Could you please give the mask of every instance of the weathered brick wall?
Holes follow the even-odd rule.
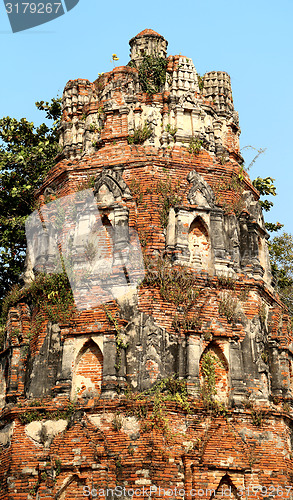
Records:
[[[172,498],[183,498],[178,490],[186,490],[186,498],[221,498],[222,484],[231,489],[231,496],[236,498],[243,488],[252,497],[261,498],[277,491],[278,486],[283,488],[283,496],[289,496],[285,488],[290,486],[292,470],[290,454],[290,435],[285,414],[275,412],[264,415],[258,419],[258,415],[252,415],[250,410],[232,411],[225,416],[208,416],[200,408],[194,409],[191,415],[178,410],[175,405],[168,404],[164,416],[159,416],[150,405],[147,416],[136,418],[137,402],[124,404],[109,403],[81,409],[66,429],[64,420],[46,420],[24,424],[20,423],[16,414],[10,416],[16,419],[13,436],[15,444],[9,454],[11,461],[9,471],[9,494],[3,492],[1,498],[27,498],[28,492],[33,498],[37,493],[40,498],[83,498],[88,490],[114,488],[119,485],[129,490],[133,488],[148,490],[158,484],[162,488],[173,490]],[[6,452],[4,450],[1,467],[7,468]],[[154,496],[165,498],[163,492]],[[137,498],[143,498],[143,494],[137,494]],[[107,497],[101,493],[101,498]]]

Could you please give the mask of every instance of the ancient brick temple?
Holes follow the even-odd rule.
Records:
[[[57,273],[42,275],[39,262],[50,262],[54,241],[42,247],[35,262],[29,255],[21,287],[10,300],[4,349],[1,355],[0,499],[23,499],[142,498],[247,498],[292,497],[292,431],[293,345],[288,316],[272,285],[266,231],[256,190],[244,169],[239,149],[239,118],[234,108],[229,74],[215,70],[199,77],[190,56],[167,56],[167,41],[153,30],[145,30],[130,40],[131,62],[101,75],[94,83],[81,79],[67,82],[63,96],[63,112],[60,130],[61,153],[38,194],[41,213],[45,204],[91,188],[111,255],[126,248],[134,234],[138,234],[145,263],[145,279],[136,287],[129,278],[118,294],[115,279],[107,289],[110,298],[94,307],[77,310],[68,299],[70,289]],[[77,227],[82,228],[82,207],[77,214]]]

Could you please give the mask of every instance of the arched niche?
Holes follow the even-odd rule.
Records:
[[[120,202],[127,199],[132,199],[130,191],[122,176],[122,171],[114,170],[103,170],[97,177],[95,183],[94,189],[94,193],[98,206],[111,206],[115,203]]]
[[[193,221],[190,226],[188,232],[188,244],[190,255],[190,264],[195,267],[208,272],[212,268],[211,255],[211,244],[209,236],[208,230],[205,223],[201,217],[197,216]]]
[[[227,403],[229,395],[229,372],[228,363],[224,354],[218,345],[212,342],[205,349],[201,356],[199,365],[200,383],[203,397],[210,398],[222,403]]]
[[[110,236],[110,227],[111,225],[113,230],[111,232],[113,241],[114,253],[123,249],[129,244],[129,209],[126,204],[126,200],[132,199],[130,191],[122,176],[121,171],[110,171],[112,172],[103,171],[96,179],[94,190],[95,199],[99,210],[103,225]]]
[[[106,184],[105,183],[101,185],[96,193],[96,197],[97,203],[101,205],[108,206],[113,205],[115,202],[115,198],[112,192]]]
[[[101,389],[103,370],[103,356],[101,351],[97,344],[91,339],[85,343],[79,352],[76,358],[73,374],[72,385],[72,398],[78,397],[79,398],[88,398],[97,397],[101,394]]]
[[[213,495],[212,498],[216,500],[221,500],[224,498],[230,498],[239,500],[240,496],[236,486],[234,484],[229,475],[230,474],[225,474],[220,481],[219,485],[216,489],[215,494],[213,491]]]

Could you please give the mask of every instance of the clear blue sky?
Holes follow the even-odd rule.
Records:
[[[251,145],[257,148],[267,148],[266,152],[259,158],[249,173],[252,178],[270,176],[276,179],[278,196],[272,199],[276,205],[266,216],[267,221],[284,223],[286,231],[293,233],[293,222],[291,205],[293,177],[292,171],[293,99],[292,28],[293,0],[247,0],[243,1],[227,0],[191,1],[179,2],[174,0],[120,1],[80,0],[77,6],[66,14],[51,22],[30,30],[12,34],[3,1],[0,0],[0,41],[1,47],[0,116],[24,117],[37,123],[43,122],[43,114],[33,106],[36,100],[48,100],[57,94],[61,95],[67,80],[80,77],[94,81],[100,72],[109,71],[112,67],[110,60],[113,52],[120,56],[117,65],[125,65],[129,60],[129,39],[145,28],[151,28],[163,35],[169,41],[168,54],[182,54],[191,57],[199,74],[214,70],[224,70],[230,74],[235,107],[240,116],[241,136],[241,147]],[[253,154],[243,152],[248,164]]]

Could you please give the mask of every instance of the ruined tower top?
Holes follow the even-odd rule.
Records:
[[[145,29],[132,38],[129,42],[131,49],[131,60],[139,64],[142,60],[145,55],[154,55],[162,57],[166,57],[168,43],[166,39],[162,36],[153,30],[149,29]]]

